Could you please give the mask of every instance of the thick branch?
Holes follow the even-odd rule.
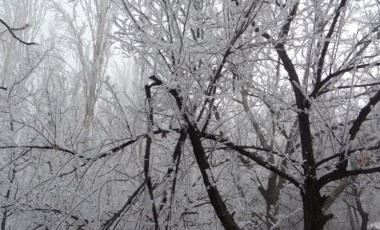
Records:
[[[297,13],[299,4],[300,1],[296,1],[296,2],[293,7],[289,15],[286,20],[286,21],[281,30],[280,37],[281,38],[283,38],[287,36],[289,32],[291,24]]]
[[[304,168],[305,174],[309,174],[309,166],[313,166],[315,163],[314,155],[313,154],[312,137],[310,127],[310,122],[308,112],[307,110],[310,108],[310,103],[301,90],[299,78],[294,65],[287,53],[283,44],[281,43],[274,46],[279,56],[283,63],[284,67],[288,74],[290,82],[292,86],[296,101],[297,108],[299,109],[298,115],[298,119],[302,150],[302,155],[305,162],[305,166]]]
[[[341,13],[341,11],[346,4],[347,0],[342,0],[335,12],[335,15],[332,22],[329,30],[325,38],[324,46],[323,46],[320,57],[318,62],[317,67],[316,87],[319,87],[319,85],[321,82],[321,78],[322,72],[324,65],[324,63],[329,45],[330,44],[330,40],[333,34],[338,20]]]
[[[380,99],[380,90],[372,97],[371,97],[368,103],[365,107],[363,107],[358,116],[354,122],[350,130],[349,131],[349,140],[350,142],[354,140],[361,127],[363,123],[367,118],[367,117],[373,108],[378,102]],[[337,168],[343,171],[345,171],[347,167],[348,163],[348,160],[344,151],[339,157],[339,161],[340,161],[337,166]],[[346,154],[349,155],[349,153]]]
[[[365,107],[363,107],[358,116],[354,122],[350,130],[349,129],[350,139],[351,141],[354,140],[362,124],[366,119],[369,114],[375,105],[379,102],[380,98],[380,90],[372,97],[371,97],[368,103]]]
[[[169,89],[169,93],[173,96],[176,101],[179,110],[182,114],[182,116],[186,123],[188,132],[191,142],[193,149],[194,155],[201,173],[203,180],[205,186],[211,203],[218,217],[225,229],[240,229],[233,217],[229,212],[222,198],[216,185],[209,176],[211,176],[211,169],[206,157],[205,151],[200,140],[199,131],[196,126],[196,125],[189,117],[186,112],[183,108],[183,98],[179,94],[179,89]],[[156,85],[160,85],[164,83],[155,76],[151,76],[150,79],[154,81]]]
[[[205,186],[212,205],[216,213],[224,228],[234,230],[240,229],[233,217],[229,212],[220,194],[216,185],[213,180],[211,173],[211,169],[209,164],[207,160],[205,152],[197,132],[193,126],[190,126],[188,129],[189,136],[192,144],[194,155],[196,159],[199,169],[200,169],[203,180]]]
[[[362,169],[350,170],[345,171],[341,170],[336,170],[323,176],[319,179],[318,180],[318,188],[320,189],[328,183],[334,181],[338,180],[351,176],[363,175],[364,174],[379,173],[380,171],[380,166],[378,167]]]

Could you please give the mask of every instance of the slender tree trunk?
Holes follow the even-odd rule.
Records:
[[[354,186],[353,189],[353,193],[355,197],[355,201],[357,210],[360,215],[361,219],[361,226],[360,230],[367,230],[367,228],[369,220],[369,215],[364,209],[362,203],[360,199],[360,192],[357,187]]]
[[[270,174],[268,181],[268,187],[266,191],[265,195],[261,194],[264,196],[266,204],[266,216],[268,220],[267,224],[267,228],[273,230],[278,230],[279,226],[276,225],[278,218],[277,218],[279,210],[279,208],[278,203],[280,198],[281,190],[284,186],[286,182],[285,179],[273,173]]]
[[[361,217],[361,226],[360,230],[367,230],[367,228],[369,220],[369,214],[366,212],[365,212],[363,208],[359,197],[354,198],[356,199],[357,207],[358,207],[358,211]]]

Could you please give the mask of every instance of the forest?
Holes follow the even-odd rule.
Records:
[[[380,229],[380,104],[380,36],[380,0],[0,0],[0,230],[110,229],[199,230],[277,230],[286,229],[323,230],[361,230]]]

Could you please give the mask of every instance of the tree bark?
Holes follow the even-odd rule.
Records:
[[[228,211],[226,206],[217,188],[215,183],[212,181],[210,165],[209,164],[206,157],[205,152],[196,129],[192,125],[188,129],[189,136],[193,149],[194,154],[199,168],[211,203],[219,219],[222,223],[223,227],[228,230],[236,230],[240,229],[233,217]]]
[[[307,177],[305,181],[304,187],[301,191],[302,201],[303,201],[304,221],[304,230],[323,230],[325,225],[329,219],[330,219],[334,216],[331,214],[325,215],[323,212],[323,205],[326,199],[323,197],[321,195],[315,179]]]

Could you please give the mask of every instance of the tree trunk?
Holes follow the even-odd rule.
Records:
[[[278,202],[280,197],[281,190],[284,186],[286,182],[283,178],[273,173],[271,173],[268,179],[268,185],[266,191],[263,187],[259,187],[259,191],[262,196],[264,197],[266,206],[267,229],[276,230],[280,229],[278,228],[280,227],[276,225],[278,218],[277,218],[279,210]]]
[[[369,220],[369,214],[366,212],[365,211],[362,205],[362,203],[360,199],[360,192],[359,192],[357,187],[354,187],[353,190],[353,192],[355,196],[355,200],[357,208],[358,213],[360,214],[361,220],[361,226],[360,230],[367,230],[367,228]]]
[[[303,203],[304,219],[304,230],[323,230],[325,225],[329,219],[330,219],[334,216],[331,214],[325,215],[323,212],[323,205],[325,201],[325,198],[321,196],[316,184],[316,180],[310,178],[306,178],[303,190],[301,190],[301,194]]]
[[[205,186],[211,203],[217,215],[223,226],[227,230],[238,230],[240,229],[233,217],[228,211],[226,206],[212,177],[211,173],[211,169],[206,157],[205,152],[197,132],[194,127],[190,126],[188,129],[189,136],[190,138],[194,153],[199,169],[200,169],[203,180]]]

